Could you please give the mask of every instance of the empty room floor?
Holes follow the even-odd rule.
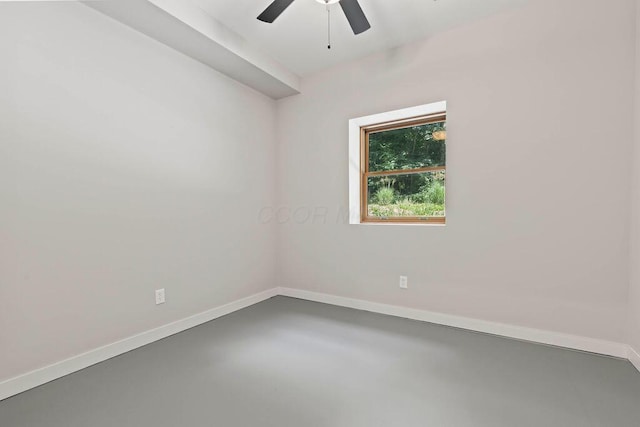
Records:
[[[152,344],[0,402],[0,427],[79,427],[272,426],[276,427],[473,426],[563,426],[640,426],[640,376],[629,362],[366,312],[281,297],[277,297]]]

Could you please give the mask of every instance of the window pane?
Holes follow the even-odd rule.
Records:
[[[418,174],[398,175],[379,177],[372,177],[368,179],[367,199],[368,203],[368,216],[380,218],[417,217],[445,217],[445,170],[440,171]]]
[[[440,122],[406,128],[379,132],[369,134],[369,172],[412,169],[435,166],[445,166],[446,122]]]

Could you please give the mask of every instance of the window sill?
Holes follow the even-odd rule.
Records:
[[[395,222],[389,221],[391,222],[379,221],[361,221],[356,223],[352,223],[352,225],[378,226],[397,226],[404,227],[402,226],[429,227],[446,227],[448,223],[431,223],[427,222],[423,223],[419,222]]]

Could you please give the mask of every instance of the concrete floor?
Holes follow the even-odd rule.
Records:
[[[278,297],[118,357],[4,401],[0,402],[0,427],[192,427],[201,426],[240,427],[263,426],[286,427],[463,427],[640,426],[640,374],[626,361],[521,342],[439,326],[287,298]]]

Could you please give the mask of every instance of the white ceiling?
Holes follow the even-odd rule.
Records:
[[[268,54],[298,75],[304,76],[340,63],[427,37],[463,24],[512,8],[521,6],[529,0],[359,0],[372,26],[371,30],[357,36],[353,34],[339,5],[332,6],[332,50],[327,50],[327,16],[325,8],[315,0],[297,0],[271,25],[255,19],[273,0],[190,0],[212,16],[243,37],[252,45]]]

